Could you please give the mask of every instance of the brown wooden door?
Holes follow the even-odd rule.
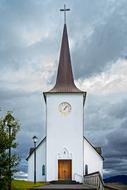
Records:
[[[58,160],[58,180],[71,180],[72,178],[72,161],[70,160]]]

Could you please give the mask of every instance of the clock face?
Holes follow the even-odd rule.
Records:
[[[59,104],[59,110],[62,115],[66,115],[71,112],[71,105],[67,102],[61,102],[63,103]]]

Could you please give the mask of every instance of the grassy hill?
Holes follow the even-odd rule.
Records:
[[[12,190],[26,190],[33,187],[36,187],[45,185],[46,183],[41,182],[37,182],[35,185],[33,182],[31,182],[20,180],[13,180],[12,183]]]

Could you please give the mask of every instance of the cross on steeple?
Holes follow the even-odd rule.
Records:
[[[64,4],[64,9],[61,9],[59,10],[64,12],[64,24],[66,24],[66,11],[70,11],[70,9],[65,7],[67,6]]]
[[[64,24],[63,33],[61,47],[59,61],[58,69],[57,74],[55,86],[48,92],[53,93],[82,93],[82,91],[76,87],[75,83],[74,82],[73,73],[71,63],[71,59],[69,45],[67,30],[67,28],[66,23]],[[65,6],[64,9],[66,9]]]

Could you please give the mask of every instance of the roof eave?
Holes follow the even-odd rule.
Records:
[[[88,145],[92,145],[91,146],[101,158],[103,161],[104,159],[104,157],[98,153],[95,147],[90,143],[88,139],[84,136],[84,139],[90,144]]]
[[[34,150],[33,148],[33,150],[28,156],[26,159],[28,161],[31,156],[35,150],[37,150],[39,146],[43,143],[46,138],[45,136],[37,146]]]

